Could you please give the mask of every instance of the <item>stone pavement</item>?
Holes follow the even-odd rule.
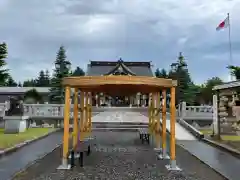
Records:
[[[57,149],[42,159],[37,161],[34,165],[30,167],[25,171],[17,175],[13,180],[79,180],[77,179],[88,180],[98,179],[105,180],[132,180],[136,179],[141,180],[150,180],[154,179],[163,180],[224,180],[224,178],[204,164],[202,163],[182,148],[178,146],[176,147],[177,159],[177,164],[184,170],[180,172],[171,172],[166,170],[165,165],[168,164],[168,160],[157,160],[153,147],[146,145],[142,145],[136,132],[93,132],[97,139],[97,140],[92,153],[89,157],[85,158],[85,163],[83,168],[79,167],[78,165],[71,170],[58,170],[56,169],[60,163],[61,148]]]
[[[58,145],[61,145],[62,141],[62,132],[56,132],[51,134],[45,138],[42,139],[25,146],[13,153],[2,157],[0,159],[0,179],[2,180],[6,180],[10,178],[12,174],[13,174],[26,166],[30,163],[34,161],[38,158],[51,151]]]

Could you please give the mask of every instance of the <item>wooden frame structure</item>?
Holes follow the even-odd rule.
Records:
[[[162,141],[163,157],[166,157],[166,90],[170,88],[171,96],[171,115],[170,122],[171,120],[170,145],[170,169],[176,169],[175,140],[175,121],[176,117],[175,100],[175,88],[178,82],[171,79],[165,79],[153,77],[137,76],[94,76],[72,77],[67,77],[63,79],[63,85],[65,88],[65,98],[64,121],[63,153],[62,165],[62,169],[67,169],[68,165],[67,161],[69,154],[69,141],[70,137],[69,130],[70,106],[70,89],[75,87],[74,96],[74,122],[72,138],[73,138],[73,148],[76,147],[78,140],[82,141],[86,138],[90,137],[92,124],[91,119],[91,98],[90,97],[92,93],[97,93],[102,92],[116,95],[120,94],[123,95],[140,92],[150,94],[149,117],[149,130],[150,134],[156,137],[156,148],[160,150],[160,136],[162,136]],[[163,102],[162,111],[162,126],[161,128],[160,115],[160,90],[162,93]],[[79,122],[78,120],[78,109],[81,113]],[[80,90],[80,104],[78,101],[78,96]]]

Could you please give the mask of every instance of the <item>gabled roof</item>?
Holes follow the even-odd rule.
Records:
[[[230,82],[224,83],[220,85],[218,85],[213,87],[213,90],[218,90],[227,89],[240,87],[240,81],[234,81]]]
[[[121,72],[132,75],[137,75],[129,69],[124,63],[121,59],[120,59],[115,67],[105,74],[106,75],[114,74],[116,72],[123,73]]]
[[[86,75],[89,76],[98,76],[103,75],[111,71],[112,70],[117,66],[118,62],[119,61],[90,61],[90,62],[88,65]],[[141,62],[127,61],[123,61],[125,66],[132,72],[138,76],[148,76],[153,77],[154,75],[151,68],[151,62]]]
[[[0,87],[0,93],[24,93],[30,90],[35,89],[40,93],[48,93],[50,89],[50,87]]]

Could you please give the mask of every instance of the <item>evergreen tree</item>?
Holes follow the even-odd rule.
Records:
[[[37,79],[36,78],[37,87],[49,87],[50,81],[49,73],[46,69],[45,73],[42,69],[39,73],[39,75]]]
[[[18,84],[13,80],[12,76],[9,76],[6,83],[6,86],[11,87],[17,87]]]
[[[49,71],[47,69],[45,72],[45,81],[46,87],[49,87],[51,82],[50,83],[51,79],[49,73]]]
[[[18,84],[18,87],[22,87],[22,85],[20,81]]]
[[[4,86],[5,85],[9,75],[8,70],[9,69],[4,69],[4,67],[6,64],[5,60],[7,57],[7,47],[6,43],[0,43],[0,86]]]
[[[168,75],[166,70],[165,69],[161,69],[161,70],[160,72],[159,68],[157,68],[155,74],[156,77],[161,78],[168,78]]]
[[[39,73],[39,75],[37,79],[36,78],[37,87],[44,87],[45,83],[44,85],[45,81],[45,75],[43,70],[42,69]]]
[[[63,103],[64,101],[64,89],[61,84],[62,83],[62,79],[70,75],[70,67],[71,63],[70,62],[66,60],[66,52],[63,46],[62,45],[59,49],[55,62],[55,68],[53,76],[51,83],[52,88],[50,90],[50,99],[52,102],[59,103]]]
[[[194,90],[194,84],[192,81],[187,68],[187,64],[185,61],[184,57],[183,57],[181,52],[180,52],[177,63],[173,63],[172,66],[173,69],[170,71],[169,76],[172,79],[174,79],[178,81],[178,85],[176,89],[176,102],[177,104],[183,101],[187,102],[189,104],[193,104],[194,100],[195,93]]]
[[[36,80],[32,79],[31,80],[27,80],[23,82],[23,87],[36,87],[36,83],[37,85]]]
[[[85,72],[79,67],[77,67],[72,74],[72,76],[84,76],[85,74]]]

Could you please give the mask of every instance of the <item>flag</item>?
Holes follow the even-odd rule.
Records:
[[[216,29],[218,31],[225,28],[229,27],[229,21],[230,23],[229,19],[229,15],[225,20],[220,23]]]

